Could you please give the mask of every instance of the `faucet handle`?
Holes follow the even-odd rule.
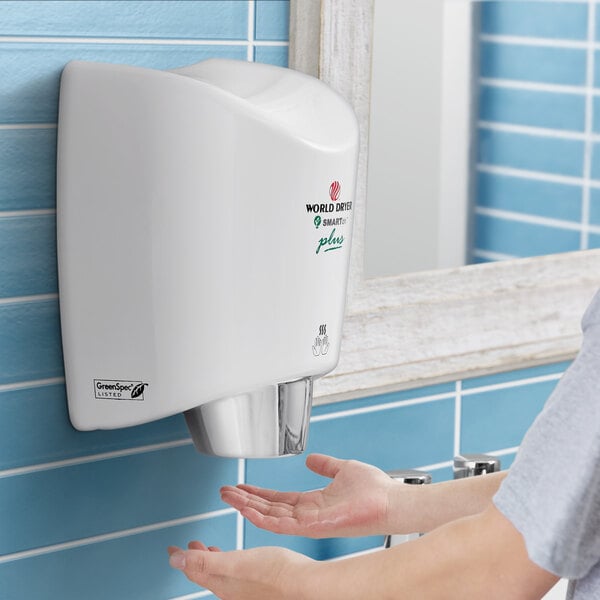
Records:
[[[476,476],[497,472],[501,470],[501,463],[500,459],[494,456],[486,454],[461,454],[454,457],[454,479]]]
[[[399,482],[410,485],[423,485],[432,483],[432,478],[431,474],[420,470],[408,469],[410,470],[395,470],[386,472],[390,477]],[[422,534],[418,533],[412,533],[408,534],[402,534],[386,535],[384,541],[384,548],[389,548],[398,544],[417,539]]]
[[[405,470],[396,470],[388,471],[385,473],[395,480],[406,484],[413,485],[429,484],[432,480],[432,475],[424,471],[410,469]]]

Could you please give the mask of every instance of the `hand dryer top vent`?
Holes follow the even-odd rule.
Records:
[[[298,453],[304,450],[312,397],[312,381],[333,369],[339,358],[349,258],[359,130],[352,110],[340,96],[316,79],[289,69],[231,60],[213,59],[170,72],[111,64],[70,62],[61,78],[58,139],[57,224],[61,318],[69,410],[72,423],[79,430],[116,428],[140,424],[183,412],[197,448],[202,452],[231,457],[264,457]]]

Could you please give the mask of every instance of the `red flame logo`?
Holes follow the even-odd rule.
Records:
[[[330,186],[329,190],[329,194],[332,201],[337,201],[339,198],[341,187],[339,181],[333,181]]]

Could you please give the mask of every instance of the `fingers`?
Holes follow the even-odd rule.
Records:
[[[190,567],[190,553],[183,550],[177,546],[170,546],[166,549],[169,554],[169,564],[175,569],[187,572]],[[188,549],[190,550],[201,551],[205,553],[221,552],[221,549],[216,546],[208,546],[202,542],[195,541],[188,543]]]
[[[192,541],[188,543],[188,549],[192,549],[199,550],[207,551],[208,547],[203,543],[199,541]]]
[[[262,529],[265,529],[274,533],[281,534],[296,535],[301,533],[301,527],[296,518],[290,516],[286,517],[277,517],[265,514],[253,508],[248,507],[241,510],[240,514],[254,525]]]
[[[227,563],[220,559],[223,553],[196,549],[192,549],[186,551],[180,550],[170,555],[169,560],[171,567],[183,571],[188,579],[201,586],[211,588],[213,587],[212,582],[221,575],[228,569]]]
[[[240,484],[236,486],[225,486],[221,489],[221,493],[226,492],[237,492],[241,491],[256,497],[270,502],[274,502],[291,505],[296,505],[301,495],[299,492],[282,492],[258,487],[246,484]]]
[[[236,487],[227,486],[221,489],[221,499],[234,508],[241,511],[247,508],[251,508],[265,515],[277,517],[291,516],[301,494],[293,493],[279,494],[270,490],[261,490],[252,486]],[[287,497],[289,501],[285,502],[266,499],[262,496],[249,491],[249,489],[261,492],[266,491],[268,498]]]
[[[306,460],[307,467],[312,471],[320,475],[330,478],[334,478],[342,467],[347,461],[339,459],[327,455],[317,454],[310,454]]]
[[[188,543],[188,549],[193,550],[198,550],[216,552],[221,552],[220,548],[213,546],[207,546],[203,543],[199,541],[192,541]]]

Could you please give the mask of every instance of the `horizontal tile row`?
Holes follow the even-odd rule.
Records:
[[[475,214],[475,231],[474,248],[476,249],[518,257],[529,257],[564,252],[581,250],[581,235],[579,231],[526,222],[482,214]]]
[[[78,431],[73,428],[68,418],[66,393],[64,383],[19,389],[0,391],[0,423],[11,425],[2,429],[0,440],[0,478],[3,471],[44,463],[68,460],[132,448],[166,443],[190,439],[182,414],[139,426],[105,431]]]
[[[500,43],[483,40],[480,44],[480,76],[487,80],[507,80],[513,82],[521,82],[528,87],[532,84],[567,86],[563,92],[581,94],[585,93],[587,82],[587,66],[588,54],[585,48],[548,47],[513,43]],[[600,88],[600,50],[596,49],[593,55],[593,78],[591,82],[593,93],[597,95]],[[559,86],[555,91],[560,92]]]
[[[544,47],[519,44],[510,44],[482,41],[479,46],[480,52],[480,73],[481,77],[575,86],[582,86],[586,84],[587,49],[555,47]]]
[[[188,541],[196,539],[218,544],[223,550],[235,549],[236,531],[236,519],[233,514],[185,524],[173,526],[107,541],[99,542],[10,562],[0,562],[0,580],[2,584],[2,597],[11,600],[25,600],[33,598],[104,600],[108,598],[128,600],[165,600],[199,592],[201,588],[190,582],[180,573],[169,566],[166,548],[170,545],[185,546]],[[112,511],[112,504],[120,502],[122,498],[115,498],[111,504],[98,508],[102,511]],[[67,496],[71,490],[63,490]],[[125,489],[120,496],[127,495]]]
[[[58,300],[37,301],[0,304],[0,385],[40,380],[64,376],[61,343]]]
[[[0,4],[0,36],[55,37],[90,37],[182,39],[203,40],[247,40],[249,9],[253,6],[246,0],[229,0],[225,2],[216,2],[212,0],[186,1],[94,1],[72,0],[68,2],[61,2],[59,11],[56,4],[43,1],[5,1]],[[254,38],[260,40],[288,40],[289,0],[258,0],[255,4]]]
[[[33,129],[0,129],[0,192],[0,211],[12,211],[55,208],[56,168],[56,127]]]
[[[202,514],[226,508],[219,498],[219,487],[237,482],[237,461],[200,455],[191,444],[164,450],[126,456],[77,465],[0,478],[0,520],[3,534],[0,538],[0,554],[9,554],[37,548]]]
[[[58,95],[60,75],[65,65],[72,60],[104,62],[158,69],[172,69],[215,57],[247,60],[247,49],[245,44],[235,45],[136,44],[122,43],[109,44],[71,43],[6,43],[0,43],[0,79],[3,83],[0,93],[0,124],[23,123],[55,123],[57,119]],[[256,61],[282,64],[287,62],[287,47],[256,47]]]
[[[520,1],[507,2],[495,1],[481,3],[481,32],[486,34],[514,36],[536,37],[553,39],[586,40],[588,27],[588,2],[542,2]]]
[[[573,134],[580,133],[582,137],[586,129],[586,95],[584,87],[580,93],[562,93],[557,91],[522,89],[513,86],[507,87],[492,84],[487,78],[479,87],[479,119],[486,122],[540,128],[552,130],[555,137],[573,137]],[[592,101],[591,119],[592,133],[597,135],[600,131],[600,95],[595,95]]]
[[[468,453],[488,452],[498,448],[509,448],[518,446],[526,432],[542,408],[556,385],[556,380],[548,381],[466,395],[462,398],[461,421],[461,451]]]
[[[483,164],[501,166],[579,178],[583,177],[584,171],[584,162],[585,142],[581,140],[564,139],[504,131],[486,128],[479,128],[478,135],[478,162]]]
[[[55,215],[34,215],[30,216],[0,218],[0,298],[28,296],[43,294],[57,293],[56,222]]]
[[[570,365],[572,361],[565,361],[558,363],[554,363],[483,376],[462,380],[461,387],[463,394],[478,393],[493,388],[501,386],[508,388],[522,385],[525,382],[536,382],[541,378],[553,377],[558,378]]]
[[[518,89],[493,86],[484,84],[479,87],[479,116],[480,120],[552,129],[583,132],[585,128],[586,100],[584,93],[578,94],[559,93],[539,90]]]
[[[580,222],[582,218],[583,186],[574,184],[565,184],[552,181],[546,181],[479,171],[476,175],[477,206],[575,222]]]

